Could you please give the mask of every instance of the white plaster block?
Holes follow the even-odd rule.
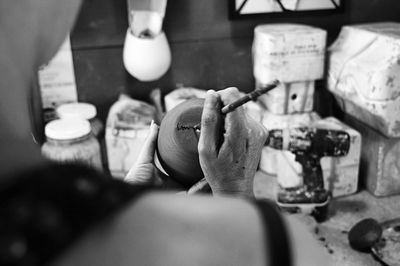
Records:
[[[298,24],[265,24],[256,26],[254,30],[254,37],[252,50],[253,56],[253,73],[255,78],[262,84],[267,84],[273,80],[277,79],[285,83],[322,79],[324,71],[324,62],[326,46],[326,38],[327,34],[325,30],[310,26]]]

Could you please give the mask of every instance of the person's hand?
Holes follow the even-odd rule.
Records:
[[[191,187],[188,191],[184,191],[184,187],[165,175],[155,166],[154,157],[159,129],[157,124],[152,121],[150,127],[150,131],[148,135],[137,159],[135,163],[126,176],[124,180],[130,184],[139,185],[149,185],[160,186],[164,188],[178,190],[185,194],[205,193],[209,192],[209,187],[207,183],[204,179],[200,181]]]
[[[237,108],[236,110],[227,114],[224,119],[221,114],[221,106],[231,103],[241,97],[237,88],[228,88],[218,92],[208,91],[206,97],[201,122],[201,132],[198,145],[200,164],[206,179],[210,186],[214,195],[236,195],[248,197],[253,196],[253,181],[261,156],[261,152],[267,137],[266,129],[260,124],[248,117],[246,115],[242,107]]]
[[[154,157],[159,129],[157,124],[152,121],[150,127],[150,131],[146,139],[138,157],[135,163],[126,176],[125,181],[131,184],[142,185],[154,185],[161,182],[157,175],[157,170],[154,164]]]

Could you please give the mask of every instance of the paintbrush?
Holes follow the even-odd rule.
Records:
[[[274,80],[274,81],[262,88],[258,89],[255,90],[245,95],[239,99],[225,106],[221,109],[221,114],[225,115],[233,111],[239,107],[252,100],[253,101],[257,100],[258,97],[277,87],[279,85],[279,81],[278,80]],[[193,126],[194,130],[199,130],[201,127],[201,123],[199,123]]]

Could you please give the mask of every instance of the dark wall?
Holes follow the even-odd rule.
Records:
[[[172,53],[172,66],[164,77],[154,82],[140,82],[126,72],[122,63],[122,49],[126,31],[128,26],[127,19],[126,0],[85,0],[72,36],[72,42],[79,99],[97,104],[101,118],[105,118],[109,108],[122,91],[138,99],[147,100],[151,89],[159,86],[164,94],[180,85],[196,87],[204,89],[235,86],[244,91],[250,91],[255,87],[252,73],[251,48],[254,27],[259,24],[284,22],[309,24],[328,30],[328,42],[331,43],[336,37],[342,25],[367,22],[400,20],[400,3],[396,0],[345,0],[345,11],[339,14],[319,14],[293,15],[288,17],[270,16],[229,20],[228,0],[168,0],[164,29],[170,42]],[[320,81],[315,108],[323,115],[330,112],[326,107],[331,100]]]

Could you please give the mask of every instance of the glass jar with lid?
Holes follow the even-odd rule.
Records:
[[[102,170],[102,166],[100,149],[100,145],[96,137],[92,133],[90,124],[87,120],[80,118],[76,118],[74,119],[57,119],[50,122],[45,126],[45,131],[46,141],[42,147],[42,154],[49,159],[60,162],[76,162],[88,165],[89,166],[98,170]]]
[[[65,118],[82,118],[87,120],[90,122],[93,134],[97,137],[103,133],[104,127],[103,123],[100,119],[96,117],[97,113],[96,107],[93,104],[80,102],[78,103],[69,103],[60,105],[56,110],[58,117],[62,119]]]

